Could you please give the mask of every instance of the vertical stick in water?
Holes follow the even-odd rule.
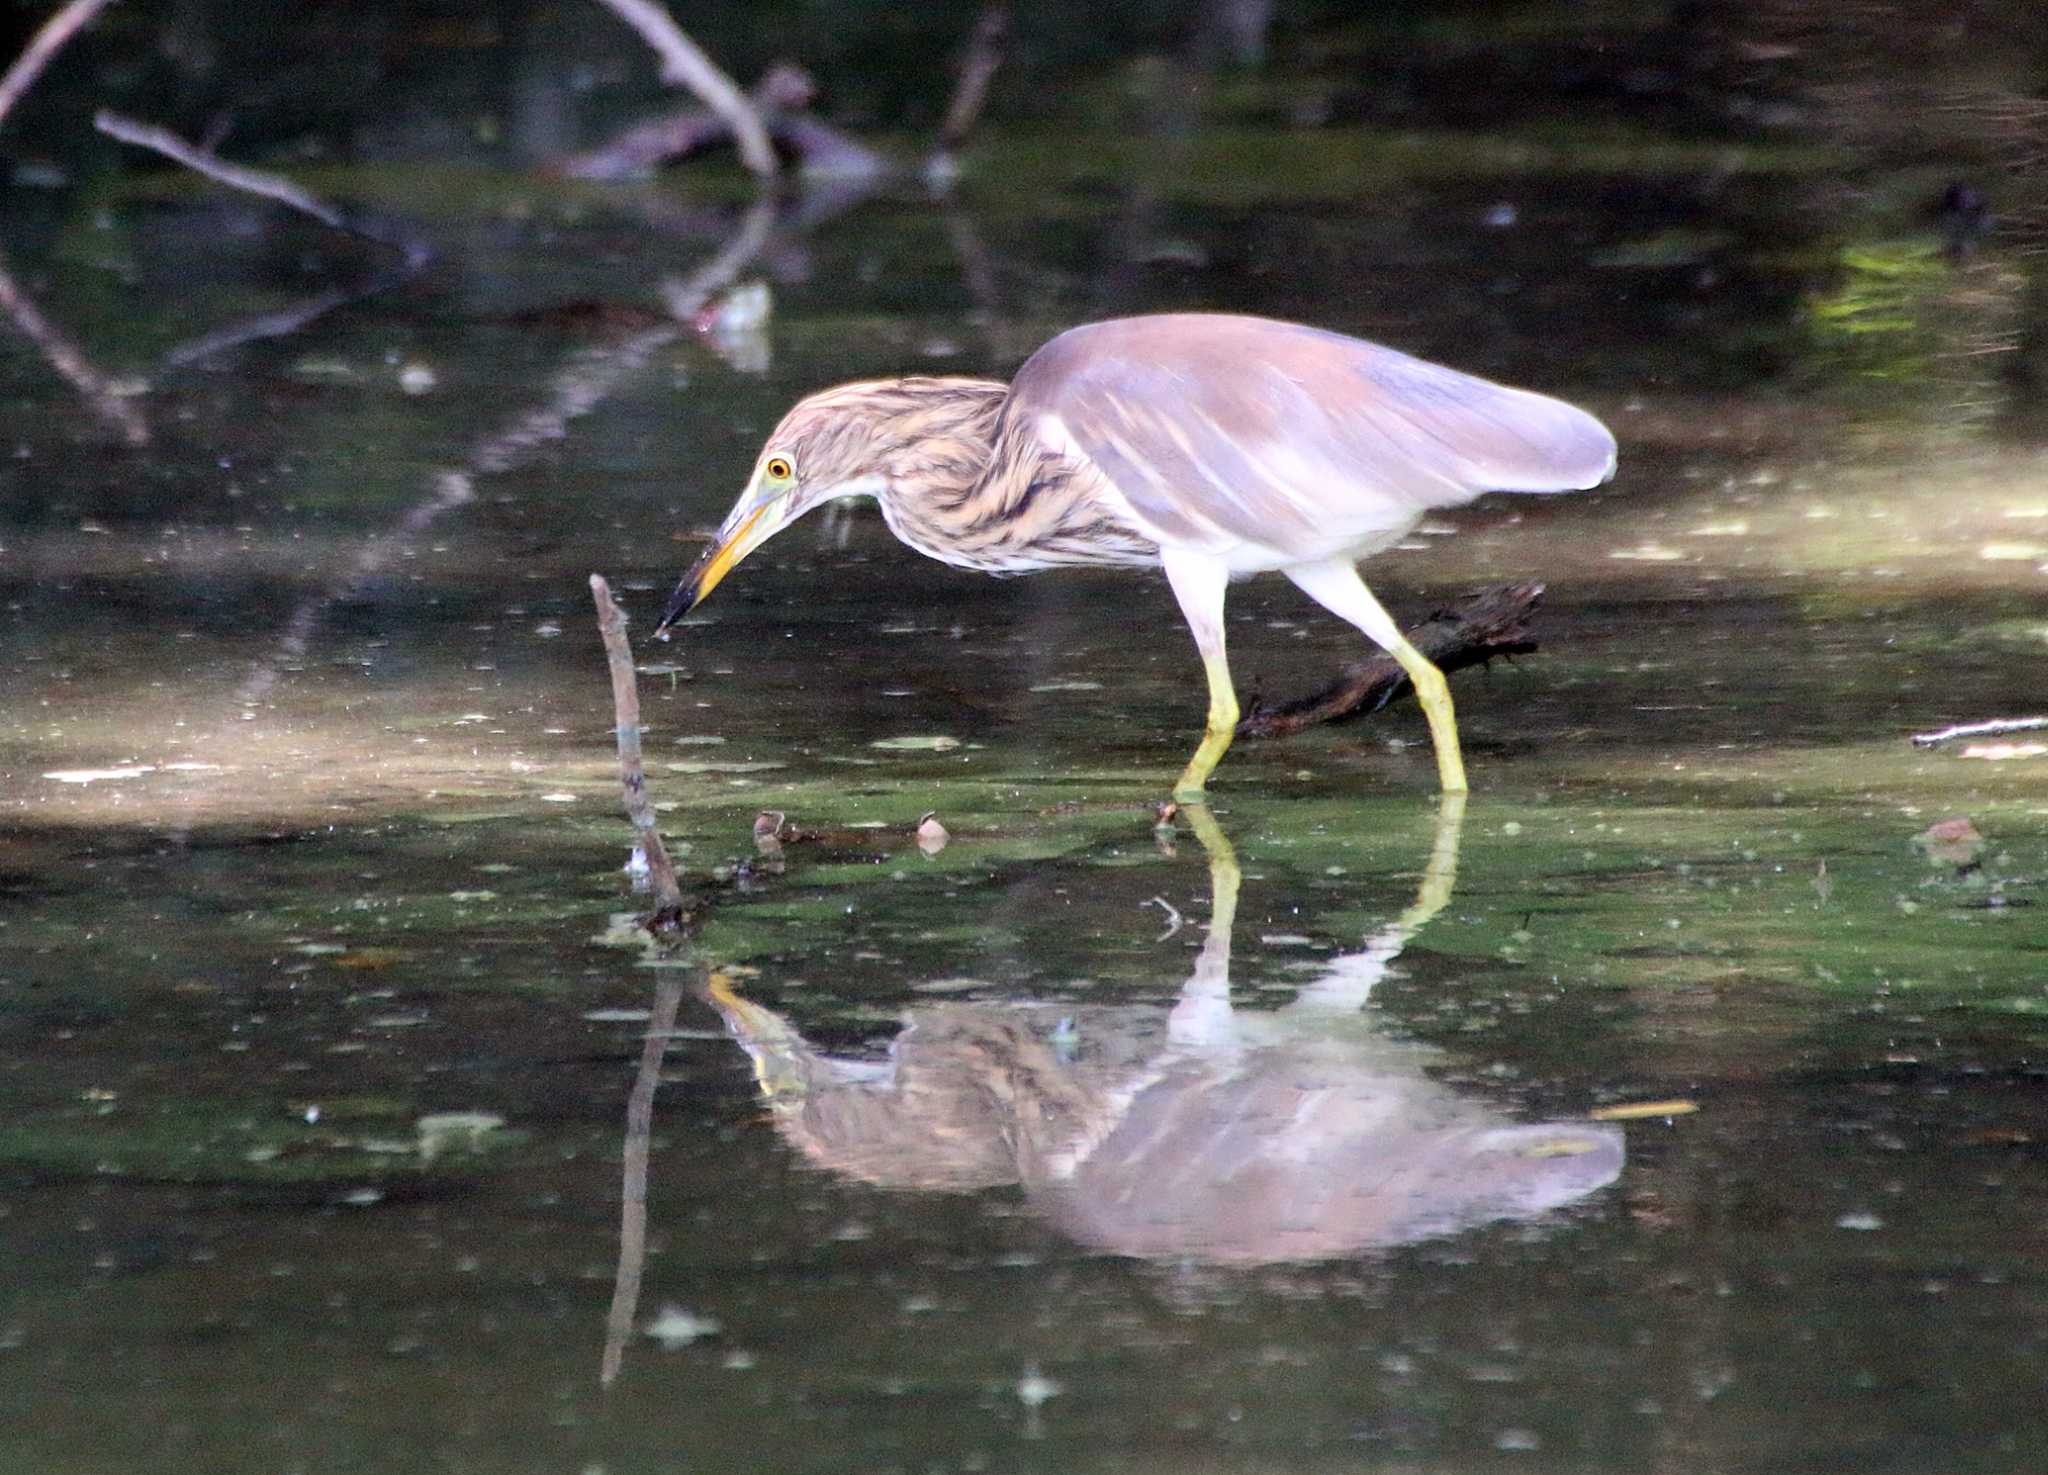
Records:
[[[634,826],[648,864],[656,907],[650,926],[673,925],[681,916],[683,902],[675,872],[656,828],[654,810],[646,791],[641,745],[641,731],[635,671],[625,635],[626,618],[613,601],[605,578],[593,573],[590,584],[598,613],[599,629],[605,645],[613,691],[624,806]]]

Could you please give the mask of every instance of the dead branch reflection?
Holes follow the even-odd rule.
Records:
[[[1208,860],[1215,903],[1208,939],[1171,1008],[948,1005],[915,1008],[881,1059],[826,1054],[781,1015],[741,997],[726,976],[713,973],[707,995],[749,1057],[778,1133],[813,1164],[850,1179],[891,1189],[962,1192],[1017,1185],[1036,1210],[1074,1241],[1114,1254],[1221,1264],[1300,1262],[1359,1255],[1496,1221],[1536,1219],[1614,1182],[1625,1159],[1619,1130],[1585,1122],[1514,1123],[1494,1104],[1451,1088],[1428,1075],[1432,1051],[1388,1034],[1371,1012],[1371,993],[1410,939],[1448,903],[1455,878],[1464,797],[1446,796],[1417,900],[1355,951],[1335,958],[1281,1010],[1243,1011],[1231,1003],[1230,971],[1240,871],[1231,845],[1205,806],[1187,810]]]

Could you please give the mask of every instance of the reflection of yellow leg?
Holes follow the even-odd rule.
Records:
[[[1207,805],[1199,805],[1186,812],[1209,863],[1212,893],[1211,937],[1228,938],[1232,928],[1241,878],[1240,868],[1232,846]]]
[[[1442,796],[1437,817],[1431,855],[1426,865],[1415,903],[1402,913],[1396,924],[1405,936],[1429,921],[1447,904],[1454,888],[1459,854],[1461,830],[1468,796],[1461,791],[1449,790]]]
[[[1205,654],[1204,663],[1210,698],[1204,738],[1175,786],[1174,797],[1181,802],[1195,803],[1204,801],[1206,780],[1231,744],[1240,713],[1227,661],[1221,654]]]

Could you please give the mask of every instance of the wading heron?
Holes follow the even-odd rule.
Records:
[[[1357,574],[1357,560],[1399,542],[1430,510],[1463,504],[1488,491],[1556,492],[1594,487],[1613,474],[1616,442],[1598,418],[1561,401],[1476,378],[1363,340],[1300,325],[1242,316],[1183,314],[1128,318],[1071,329],[1037,350],[1009,383],[962,377],[911,377],[846,384],[811,395],[789,411],[764,445],[747,486],[703,557],[675,590],[656,635],[695,606],[753,549],[813,507],[835,498],[874,496],[892,533],[915,550],[954,566],[1007,575],[1075,565],[1163,567],[1208,674],[1206,733],[1175,787],[1175,798],[1197,801],[1232,737],[1240,713],[1226,659],[1222,608],[1231,579],[1276,570],[1394,656],[1411,678],[1431,732],[1443,789],[1467,788],[1450,696],[1442,673],[1409,642]]]

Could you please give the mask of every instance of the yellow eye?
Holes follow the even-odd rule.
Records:
[[[763,468],[767,478],[774,481],[785,481],[793,478],[794,472],[792,464],[788,459],[779,456],[770,459]]]

